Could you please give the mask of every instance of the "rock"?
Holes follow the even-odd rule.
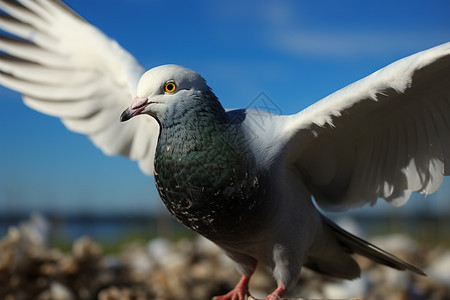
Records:
[[[90,260],[94,259],[95,260],[102,256],[102,251],[101,246],[88,237],[87,236],[83,236],[74,242],[72,251],[75,258],[75,259],[80,260]]]
[[[429,277],[442,283],[449,287],[450,287],[450,250],[448,250],[435,258],[426,269],[426,273],[427,273]]]
[[[50,288],[50,298],[48,299],[57,300],[70,300],[75,299],[75,298],[73,294],[68,287],[58,282],[55,281],[51,283]]]

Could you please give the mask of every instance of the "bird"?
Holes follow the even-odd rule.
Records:
[[[7,33],[0,35],[0,84],[22,94],[24,103],[35,110],[58,117],[69,130],[85,134],[107,155],[122,155],[138,162],[140,169],[146,174],[153,175],[160,197],[171,214],[182,224],[217,244],[236,265],[242,278],[229,293],[213,298],[217,300],[243,300],[250,296],[249,282],[257,267],[265,265],[271,272],[278,286],[266,299],[279,299],[296,282],[303,267],[337,278],[354,279],[361,275],[360,267],[352,257],[355,253],[392,268],[425,275],[419,268],[342,229],[319,211],[342,211],[375,204],[380,197],[395,206],[406,204],[412,192],[432,194],[441,186],[444,176],[450,173],[450,49],[450,43],[445,43],[401,59],[358,81],[343,88],[293,115],[280,115],[251,108],[226,110],[202,76],[194,70],[174,64],[159,66],[146,71],[131,54],[59,0],[1,0],[0,28]]]

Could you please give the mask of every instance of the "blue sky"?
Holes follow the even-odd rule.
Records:
[[[336,90],[361,78],[398,59],[450,40],[450,4],[449,0],[409,1],[382,0],[373,1],[188,1],[110,0],[106,1],[72,0],[65,2],[90,22],[115,39],[147,68],[169,63],[187,66],[202,74],[226,108],[248,107],[260,92],[265,93],[283,114],[295,113]],[[58,120],[33,111],[24,106],[18,94],[0,87],[0,212],[41,210],[59,213],[103,213],[156,211],[164,210],[154,187],[153,178],[142,174],[135,163],[121,157],[106,157],[84,136],[67,131]],[[436,211],[448,206],[445,201],[447,185],[438,196],[441,200],[429,199]],[[413,199],[411,207],[423,206],[424,201]]]

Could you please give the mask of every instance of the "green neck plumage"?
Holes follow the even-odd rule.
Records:
[[[162,176],[165,181],[171,181],[170,177],[176,177],[178,183],[183,182],[190,185],[203,186],[220,186],[220,178],[240,176],[238,174],[247,172],[249,162],[244,151],[244,139],[239,126],[233,124],[223,108],[212,93],[210,95],[194,96],[186,104],[180,103],[184,108],[167,112],[166,118],[160,121],[161,131],[158,142],[155,160],[155,169],[158,174],[162,175],[170,169],[170,176]],[[230,165],[240,166],[243,170],[235,171],[234,175],[230,173]],[[212,182],[213,178],[218,178],[218,182]],[[182,174],[189,168],[188,174]]]

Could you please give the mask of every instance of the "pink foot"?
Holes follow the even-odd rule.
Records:
[[[232,291],[224,295],[213,297],[213,300],[245,300],[249,297],[253,300],[259,300],[250,297],[248,286],[249,282],[249,277],[243,275],[241,279]],[[281,299],[282,294],[285,292],[286,288],[281,284],[277,289],[265,298],[260,300],[276,300]]]
[[[244,275],[239,282],[232,291],[224,295],[213,297],[213,300],[245,300],[248,295],[249,297],[248,283],[249,285],[249,277],[248,277]]]
[[[262,300],[276,300],[281,299],[282,294],[283,294],[286,289],[283,285],[281,285],[277,287],[277,288],[274,292],[269,295],[264,299]],[[257,300],[259,299],[255,299],[253,300]]]

